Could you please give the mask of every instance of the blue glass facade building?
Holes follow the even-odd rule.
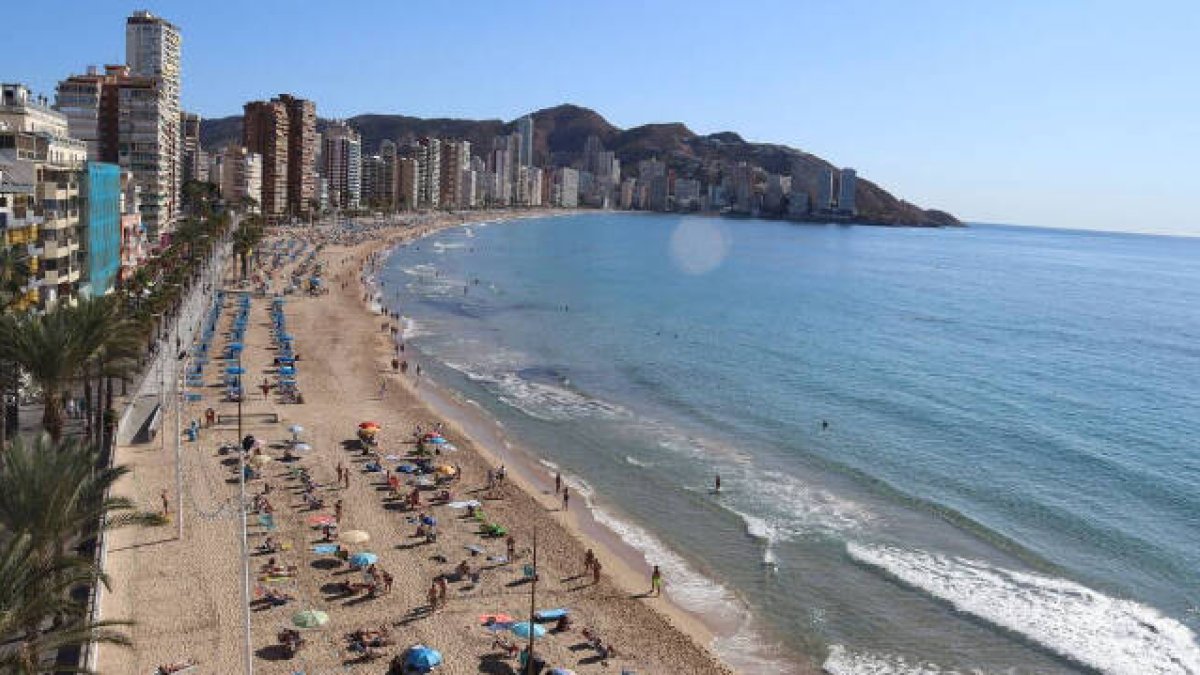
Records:
[[[120,170],[118,165],[88,161],[85,176],[85,221],[87,252],[88,291],[91,296],[105,295],[113,289],[121,261]]]

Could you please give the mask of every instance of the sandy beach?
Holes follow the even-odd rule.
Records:
[[[320,253],[326,295],[288,294],[283,307],[288,332],[295,336],[297,383],[305,402],[285,403],[275,390],[265,397],[252,385],[277,379],[269,297],[253,297],[242,357],[248,391],[243,406],[243,432],[263,441],[265,454],[282,459],[292,424],[304,427],[299,439],[311,446],[295,462],[269,461],[262,465],[262,478],[246,482],[247,496],[260,494],[269,482],[270,519],[248,515],[254,609],[251,613],[253,666],[260,673],[386,672],[391,658],[417,643],[438,649],[446,661],[437,673],[516,672],[518,664],[496,640],[525,645],[513,632],[482,627],[480,616],[503,613],[522,621],[530,612],[530,583],[525,574],[535,531],[538,545],[537,609],[569,608],[572,627],[537,638],[536,654],[550,666],[586,673],[730,673],[707,648],[713,637],[704,625],[663,598],[646,597],[650,573],[595,538],[529,470],[510,470],[498,487],[487,489],[489,471],[505,460],[500,452],[477,442],[425,404],[415,362],[404,375],[393,367],[395,322],[371,310],[361,280],[364,264],[385,248],[464,221],[460,216],[437,216],[413,225],[387,227],[327,244]],[[98,668],[105,673],[152,673],[159,664],[195,660],[195,673],[243,672],[242,574],[236,454],[218,454],[220,445],[238,441],[236,403],[223,401],[222,365],[215,359],[205,370],[202,399],[183,405],[183,427],[213,407],[219,422],[183,446],[185,537],[177,540],[174,526],[113,531],[107,565],[113,586],[103,603],[103,618],[133,620],[134,649],[101,648]],[[434,458],[434,463],[459,466],[462,475],[447,485],[453,501],[479,500],[488,521],[504,526],[515,539],[516,560],[506,561],[506,538],[485,538],[465,509],[428,502],[437,491],[421,490],[421,505],[409,510],[390,488],[386,474],[366,470],[372,458],[361,450],[354,434],[364,419],[379,422],[377,454],[408,496],[413,478],[393,471],[414,449],[414,428],[430,431],[436,424],[455,450]],[[166,431],[152,443],[119,448],[116,460],[135,468],[120,490],[147,509],[160,509],[163,490],[174,512],[174,434]],[[334,514],[341,502],[340,530],[367,531],[369,542],[342,545],[350,552],[370,552],[393,580],[390,591],[373,596],[344,586],[367,580],[334,556],[317,552],[323,533],[311,525],[314,516]],[[277,642],[296,612],[310,608],[328,613],[328,624],[299,631],[306,644],[290,659]],[[369,661],[348,649],[350,631],[384,627],[392,637]],[[311,231],[302,250],[294,231],[267,238],[264,249],[286,241],[298,255],[272,271],[275,286],[314,249]],[[464,560],[470,574],[447,583],[445,604],[430,612],[428,594],[436,577],[452,574]],[[213,348],[214,357],[224,348],[237,297],[227,293]],[[307,505],[296,470],[302,466],[311,477],[320,508]],[[421,513],[437,519],[437,541],[415,536]],[[584,555],[592,547],[603,565],[598,584],[584,571]],[[583,635],[584,629],[616,650],[605,659]],[[261,599],[267,591],[289,596],[287,604],[275,607]],[[278,575],[259,572],[272,556],[288,572]],[[269,538],[283,548],[271,553],[255,550]],[[347,468],[349,487],[338,487],[338,465]]]

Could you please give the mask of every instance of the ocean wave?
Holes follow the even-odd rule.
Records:
[[[652,464],[638,459],[628,455],[625,455],[624,458],[625,462],[633,466],[641,468],[648,468],[654,465]]]
[[[641,553],[647,565],[658,565],[663,572],[665,592],[688,611],[725,617],[731,612],[744,611],[735,595],[723,585],[702,574],[648,531],[637,525],[618,518],[603,508],[592,506],[591,510],[596,521],[616,534],[623,541]]]
[[[512,370],[490,371],[480,366],[474,366],[445,360],[445,365],[463,374],[469,379],[490,389],[500,401],[532,417],[545,421],[559,421],[589,417],[614,419],[628,415],[627,411],[620,406],[590,397],[568,388],[526,378]]]
[[[859,652],[852,652],[843,645],[835,644],[829,647],[829,655],[821,667],[830,675],[959,675],[959,671],[945,669],[933,664],[912,662],[901,656],[896,655]]]
[[[424,325],[419,323],[412,317],[402,315],[401,320],[403,328],[400,333],[402,340],[408,340],[417,337],[429,334]]]
[[[846,548],[853,559],[879,569],[906,584],[950,604],[959,610],[1021,635],[1070,660],[1105,673],[1117,675],[1195,675],[1200,672],[1200,648],[1191,629],[1146,605],[1107,596],[1068,580],[994,567],[983,562],[889,546],[848,543]]]
[[[763,503],[763,508],[777,511],[776,523],[787,536],[791,537],[816,531],[842,533],[864,529],[876,520],[875,515],[861,504],[839,496],[826,489],[817,487],[797,477],[777,471],[764,471],[754,485],[754,490]]]
[[[780,537],[779,530],[766,520],[762,518],[748,514],[735,511],[742,519],[746,526],[747,533],[754,538],[761,540],[764,544],[762,562],[766,566],[774,568],[778,563],[774,548]]]

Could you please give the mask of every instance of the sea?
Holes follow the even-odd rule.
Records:
[[[383,303],[404,315],[408,356],[454,397],[479,409],[515,448],[564,475],[595,520],[664,572],[669,598],[698,616],[723,622],[715,649],[741,673],[784,673],[816,668],[834,674],[1057,673],[1200,674],[1200,239],[986,225],[941,229],[798,224],[750,219],[603,212],[478,224],[442,231],[394,251],[377,279]]]

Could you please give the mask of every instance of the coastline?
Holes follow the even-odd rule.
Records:
[[[429,374],[428,368],[417,387],[410,378],[399,378],[406,391],[432,411],[493,466],[505,465],[523,492],[552,514],[560,504],[553,485],[556,465],[513,437],[504,425],[480,405]],[[736,672],[793,673],[800,675],[823,672],[809,661],[786,660],[759,641],[747,603],[726,587],[711,581],[706,573],[695,570],[692,564],[680,559],[697,581],[710,584],[711,595],[721,595],[720,601],[706,603],[713,607],[689,607],[671,595],[669,579],[663,602],[652,606],[651,610],[664,614],[670,622]],[[667,556],[679,557],[649,531],[615,516],[611,511],[595,503],[604,501],[604,495],[578,477],[563,472],[563,482],[570,487],[576,499],[582,498],[584,508],[573,507],[567,518],[554,518],[575,538],[605,555],[605,573],[630,595],[645,592],[653,553],[622,538],[617,529],[633,528],[639,539],[648,539]],[[581,214],[571,211],[481,219],[446,225],[405,240],[405,245],[429,238],[443,230],[502,221]],[[375,316],[393,308],[377,306],[383,294],[374,276],[364,308]],[[384,268],[397,242],[380,243],[365,257],[382,252],[375,275]],[[421,348],[409,344],[408,358]],[[727,651],[720,648],[723,641],[732,645]],[[384,360],[391,356],[384,350],[379,357]]]
[[[290,329],[298,335],[306,405],[283,405],[271,398],[247,397],[245,431],[272,442],[284,439],[289,425],[300,424],[314,448],[303,458],[321,484],[332,485],[333,464],[349,459],[355,474],[350,489],[337,493],[345,502],[349,526],[370,530],[382,563],[397,574],[392,598],[367,604],[337,601],[321,583],[329,568],[307,551],[312,535],[304,513],[279,513],[277,537],[292,542],[285,560],[301,563],[291,586],[299,604],[328,610],[331,621],[322,631],[307,634],[318,641],[297,659],[280,659],[274,647],[276,633],[298,607],[252,612],[252,649],[256,672],[330,671],[379,672],[380,665],[345,660],[337,636],[355,627],[387,621],[398,627],[401,646],[417,642],[437,645],[447,657],[446,673],[474,672],[499,656],[487,648],[495,636],[479,629],[475,616],[492,611],[528,612],[529,594],[519,580],[495,587],[497,578],[521,571],[517,565],[487,567],[481,588],[455,590],[448,610],[418,616],[430,578],[445,568],[406,541],[412,530],[388,502],[380,509],[381,487],[343,447],[357,419],[381,419],[387,427],[381,437],[388,446],[405,442],[412,425],[442,419],[410,381],[375,395],[381,379],[398,383],[403,377],[388,372],[392,340],[364,300],[358,264],[388,247],[470,222],[554,214],[502,212],[498,214],[440,215],[372,231],[365,241],[327,245],[319,257],[326,263],[329,297],[290,297],[286,305]],[[124,528],[113,531],[108,570],[114,587],[103,610],[105,619],[131,619],[134,650],[101,645],[97,665],[104,672],[149,672],[158,664],[195,659],[200,673],[241,673],[243,656],[239,593],[241,569],[236,521],[237,482],[215,448],[238,435],[229,421],[237,407],[207,397],[220,391],[220,384],[201,390],[207,399],[183,404],[182,420],[196,419],[211,405],[223,421],[183,449],[185,520],[183,541],[161,528]],[[647,672],[733,673],[710,648],[713,635],[703,624],[665,599],[641,597],[647,584],[643,572],[631,571],[607,547],[549,507],[534,480],[515,470],[501,500],[484,503],[489,515],[510,527],[521,552],[537,529],[545,589],[538,587],[542,607],[569,606],[579,624],[598,631],[622,652],[611,667]],[[160,491],[168,493],[174,506],[172,438],[160,442],[119,447],[116,460],[133,468],[116,492],[147,508],[157,508]],[[470,437],[455,423],[445,435],[460,448],[452,460],[462,466],[464,491],[471,494],[500,453]],[[255,299],[245,353],[249,373],[269,373],[271,348],[264,317],[266,300]],[[604,672],[604,665],[558,640],[545,641],[538,652],[581,673]],[[468,524],[445,511],[447,530],[437,543],[446,553],[478,539]],[[600,583],[571,586],[587,547],[596,548],[606,567]],[[302,230],[277,232],[273,239],[312,237]],[[275,471],[266,478],[287,488],[287,474]],[[251,547],[267,534],[252,522]],[[284,494],[279,497],[285,507],[296,508]],[[256,569],[261,561],[254,554],[249,563]]]
[[[549,515],[555,513],[559,503],[553,488],[552,472],[556,467],[507,436],[501,424],[480,407],[462,399],[454,389],[424,374],[418,386],[408,377],[394,377],[406,391],[431,412],[431,417],[445,420],[451,436],[467,441],[458,445],[479,455],[492,466],[505,466],[512,481],[526,497],[542,506]],[[643,553],[596,519],[590,489],[580,485],[575,478],[564,475],[564,482],[585,501],[584,508],[575,508],[565,517],[554,517],[553,522],[562,527],[584,547],[595,549],[605,562],[605,573],[625,592],[634,595],[645,592],[649,570]],[[718,638],[732,636],[744,621],[718,621],[717,617],[697,615],[670,598],[669,587],[662,603],[646,606],[652,611],[664,615],[668,622],[716,659],[723,659],[714,647]],[[399,241],[380,242],[361,254],[360,261],[365,261],[378,254],[384,254],[379,266],[386,266],[388,254],[397,246],[410,244],[432,236],[443,230],[487,223],[580,214],[569,211],[519,213],[510,217],[480,218],[444,224]],[[377,306],[379,288],[371,286],[367,290],[372,296],[361,305],[373,317],[380,317],[384,311]],[[380,349],[378,355],[382,363],[391,357],[390,349]]]

